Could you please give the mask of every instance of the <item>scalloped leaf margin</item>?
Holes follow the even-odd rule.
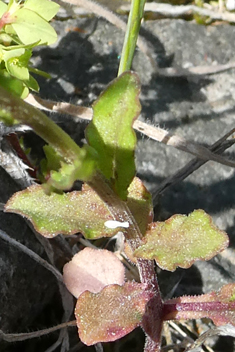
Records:
[[[5,211],[20,214],[30,220],[37,231],[44,236],[50,238],[54,237],[59,234],[70,235],[80,232],[88,239],[94,239],[102,237],[111,237],[119,231],[126,231],[122,228],[111,229],[105,226],[105,222],[109,220],[114,220],[108,208],[108,205],[102,201],[100,197],[86,184],[84,184],[82,190],[65,193],[58,193],[52,192],[48,196],[44,191],[43,186],[37,185],[33,185],[22,191],[16,193],[10,198],[5,206]],[[152,220],[152,204],[151,197],[149,193],[138,178],[135,178],[129,188],[128,204],[135,217],[138,219],[138,223],[143,233],[147,227],[147,223]]]
[[[220,230],[213,224],[210,216],[202,210],[198,209],[187,216],[185,215],[175,215],[164,222],[160,222],[152,223],[144,238],[144,244],[137,248],[134,253],[136,257],[141,258],[155,260],[161,269],[173,271],[178,267],[188,268],[197,260],[208,260],[227,247],[229,242],[227,234],[223,231]]]
[[[87,345],[92,345],[99,342],[109,342],[114,341],[126,335],[140,325],[144,314],[146,305],[150,298],[152,298],[152,292],[145,290],[145,285],[133,282],[126,282],[123,286],[115,285],[106,286],[100,293],[93,293],[86,291],[78,297],[75,312],[80,340]]]

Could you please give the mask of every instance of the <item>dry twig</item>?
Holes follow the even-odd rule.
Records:
[[[225,159],[225,158],[213,153],[212,151],[203,146],[193,142],[185,140],[181,137],[172,134],[165,130],[158,127],[154,127],[143,122],[139,120],[135,121],[133,126],[136,130],[150,138],[157,141],[176,148],[191,154],[205,161],[212,160],[227,166],[235,167],[235,162]],[[42,99],[37,96],[30,94],[25,101],[38,108],[44,110],[52,112],[58,112],[67,114],[76,118],[83,119],[88,121],[92,119],[92,109],[67,103],[63,103],[52,101]]]
[[[64,323],[63,323],[53,327],[37,331],[28,333],[11,334],[7,334],[0,330],[0,339],[3,339],[4,341],[11,342],[22,341],[43,336],[58,330],[61,329],[63,329],[72,326],[76,326],[76,320],[68,322]]]
[[[145,3],[145,12],[152,12],[162,17],[173,18],[178,18],[195,14],[202,16],[208,17],[214,21],[225,21],[231,23],[235,23],[235,14],[225,11],[223,12],[204,8],[193,5],[174,5],[162,3],[157,3],[154,2],[150,3]],[[130,8],[130,5],[124,5],[120,7],[120,11],[125,12],[129,12]]]
[[[15,247],[26,254],[34,260],[39,264],[51,272],[56,278],[59,282],[63,283],[63,277],[61,273],[53,266],[46,261],[37,254],[24,245],[7,235],[5,231],[0,230],[0,238],[5,241],[9,243],[11,245]]]
[[[153,204],[157,205],[156,204],[158,201],[158,197],[167,189],[171,186],[172,186],[178,183],[187,177],[201,166],[206,163],[206,161],[198,158],[196,158],[192,160],[176,173],[172,176],[168,177],[167,179],[163,181],[156,191],[153,191]],[[235,128],[233,129],[227,133],[210,147],[209,148],[210,151],[216,153],[220,154],[221,153],[228,148],[235,144],[235,139],[229,140],[226,139],[235,132]]]

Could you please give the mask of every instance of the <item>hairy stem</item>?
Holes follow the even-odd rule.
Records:
[[[225,312],[235,308],[235,302],[224,302],[216,301],[208,302],[210,301],[204,302],[195,302],[191,302],[165,303],[163,309],[163,320],[168,320],[191,319],[197,319],[210,316],[210,312]]]
[[[137,264],[140,275],[141,282],[147,284],[147,289],[153,291],[153,298],[148,303],[146,307],[146,311],[142,321],[142,327],[147,335],[146,342],[145,352],[155,352],[160,351],[160,341],[162,326],[162,314],[163,304],[156,274],[154,266],[154,261],[150,260],[138,259]],[[121,200],[114,192],[107,181],[105,180],[103,176],[97,173],[92,179],[89,184],[109,207],[110,211],[114,217],[114,219],[122,222],[124,221],[129,223],[129,227],[125,231],[125,236],[132,249],[135,250],[140,244],[143,236],[130,210],[124,201]]]
[[[145,0],[132,0],[130,13],[129,14],[127,28],[124,41],[120,64],[119,67],[118,75],[120,75],[124,72],[131,69],[131,67],[133,59],[140,28],[141,22],[144,12],[144,10]]]
[[[150,260],[139,259],[137,264],[139,270],[141,281],[142,282],[147,284],[149,289],[153,291],[154,295],[152,299],[147,303],[145,314],[142,321],[142,327],[146,334],[146,342],[144,352],[156,352],[160,351],[161,342],[161,338],[162,324],[163,323],[162,316],[163,303],[161,297],[160,291],[157,278],[155,271],[154,265],[154,261]]]

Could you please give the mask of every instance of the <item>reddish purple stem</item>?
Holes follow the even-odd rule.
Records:
[[[160,351],[161,341],[161,335],[163,319],[162,318],[163,303],[161,297],[160,291],[157,278],[155,271],[154,265],[154,261],[149,260],[139,259],[138,262],[138,267],[140,275],[141,282],[146,284],[148,291],[152,292],[152,297],[147,304],[145,313],[142,320],[142,327],[146,334],[146,342],[144,352],[156,352]]]

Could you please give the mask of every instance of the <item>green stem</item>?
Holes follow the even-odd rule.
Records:
[[[64,132],[61,128],[52,121],[44,114],[40,110],[36,109],[32,106],[21,99],[11,94],[2,88],[0,86],[0,119],[7,124],[14,124],[21,123],[26,125],[30,127],[42,138],[54,148],[59,155],[63,157],[66,162],[71,163],[84,153],[80,147],[72,140],[68,134]]]
[[[122,74],[124,72],[131,69],[131,67],[135,50],[142,19],[143,18],[144,10],[145,0],[132,0],[127,26],[121,57],[121,59],[119,67],[118,76]]]

